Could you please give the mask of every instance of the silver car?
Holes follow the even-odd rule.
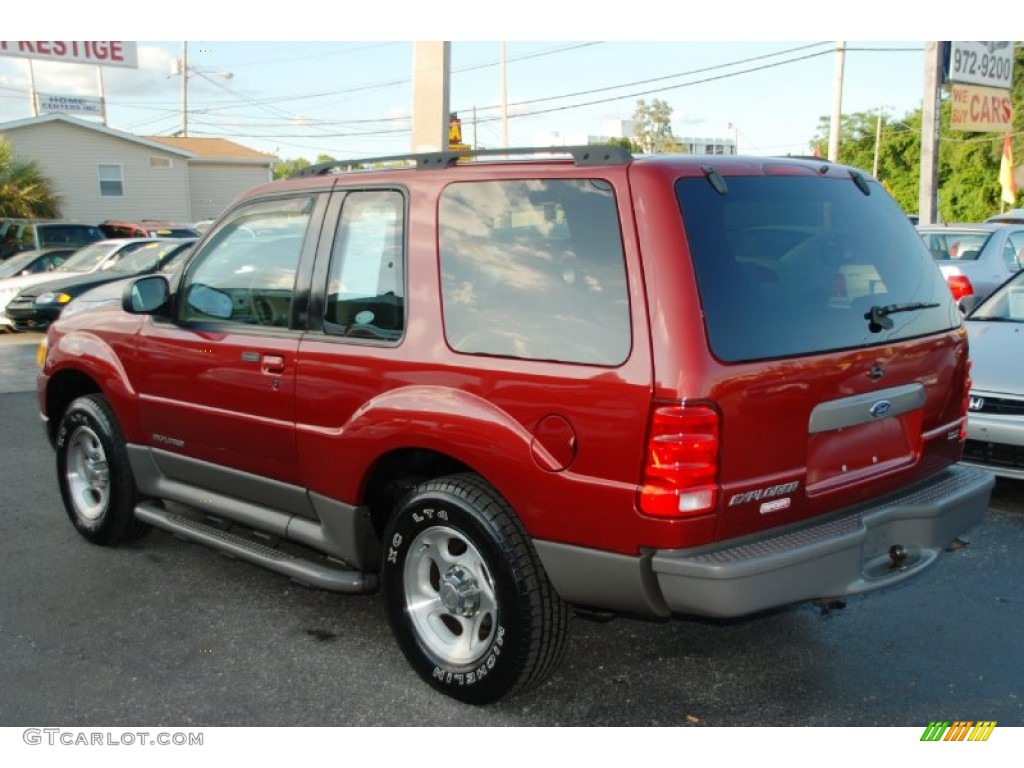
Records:
[[[984,298],[1024,266],[1024,224],[984,224],[917,225],[917,229],[940,269],[956,299],[972,294]]]
[[[968,315],[966,321],[972,363],[971,376],[973,381],[970,393],[967,434],[962,462],[984,468],[1001,477],[1024,479],[1024,272],[1020,272],[998,289]]]

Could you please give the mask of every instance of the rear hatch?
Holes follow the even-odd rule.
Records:
[[[905,215],[876,182],[844,167],[782,163],[720,174],[705,165],[702,175],[677,179],[676,186],[711,355],[701,393],[719,414],[718,483],[714,537],[720,540],[815,517],[873,499],[920,480],[957,461],[961,446],[968,353],[959,314],[939,270]]]

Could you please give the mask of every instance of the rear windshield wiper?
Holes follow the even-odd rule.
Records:
[[[914,302],[910,303],[882,306],[874,305],[863,317],[869,321],[869,332],[877,333],[883,330],[890,330],[894,327],[894,323],[888,316],[895,313],[939,307],[939,303]]]

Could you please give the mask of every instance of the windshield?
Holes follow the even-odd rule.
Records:
[[[1024,272],[1020,272],[1000,287],[969,315],[969,320],[1020,322],[1024,322]]]
[[[18,274],[21,270],[26,268],[36,259],[40,257],[39,252],[24,252],[7,259],[0,263],[0,278],[10,277]]]
[[[126,243],[122,241],[106,241],[86,246],[78,250],[54,271],[65,272],[89,272],[99,268],[105,263],[112,254],[118,254],[119,258],[145,244],[144,242],[134,243]]]
[[[875,181],[865,179],[864,191],[846,174],[841,177],[781,176],[728,176],[721,192],[708,177],[686,178],[677,181],[677,195],[695,268],[711,347],[717,358],[732,362],[798,355],[881,344],[956,327],[960,318],[944,279],[905,214]]]
[[[106,270],[111,273],[134,274],[154,270],[167,255],[187,246],[183,246],[181,241],[175,242],[154,242],[143,245],[125,256]]]

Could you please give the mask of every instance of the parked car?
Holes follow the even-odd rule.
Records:
[[[75,248],[49,248],[40,250],[25,251],[0,262],[0,279],[52,271],[66,260],[66,258],[75,252]]]
[[[916,228],[934,257],[956,300],[972,293],[982,299],[1024,266],[1024,225],[972,224],[920,225]]]
[[[107,220],[101,223],[99,227],[107,238],[196,238],[199,234],[196,229],[189,225],[175,222],[162,220],[120,221]]]
[[[152,241],[148,239],[120,239],[99,241],[86,246],[76,251],[59,266],[48,272],[0,279],[0,330],[13,330],[13,326],[5,312],[8,302],[23,289],[70,274],[87,273],[105,269],[130,252]]]
[[[967,439],[963,456],[964,463],[984,468],[998,476],[1024,480],[1024,272],[1020,272],[967,314],[966,322],[973,364],[968,417]]]
[[[986,219],[986,223],[1013,224],[1024,224],[1024,209],[1016,208],[1000,214],[994,215]]]
[[[52,247],[71,247],[76,248],[105,239],[103,233],[96,226],[82,223],[54,220],[13,219],[5,221],[6,227],[0,241],[0,259],[5,259],[21,251],[42,249]]]
[[[550,675],[567,649],[572,606],[658,618],[680,615],[737,617],[796,602],[854,594],[904,583],[938,560],[950,542],[985,516],[994,479],[988,472],[958,464],[966,428],[968,352],[960,312],[912,225],[880,184],[856,168],[793,159],[660,155],[635,158],[619,147],[433,153],[394,160],[414,167],[347,172],[345,162],[313,166],[293,179],[259,186],[232,205],[173,276],[150,275],[96,288],[73,302],[47,332],[38,384],[38,403],[56,453],[57,481],[72,526],[90,542],[109,546],[139,538],[154,525],[309,584],[350,594],[380,590],[398,646],[425,683],[460,700],[480,704],[536,686]],[[776,227],[768,254],[758,252],[756,231]]]
[[[5,310],[6,317],[16,331],[42,330],[59,316],[64,307],[76,297],[95,287],[129,277],[158,271],[178,255],[186,252],[195,244],[195,239],[163,239],[149,241],[134,249],[103,269],[87,273],[62,276],[24,288],[7,303]]]

